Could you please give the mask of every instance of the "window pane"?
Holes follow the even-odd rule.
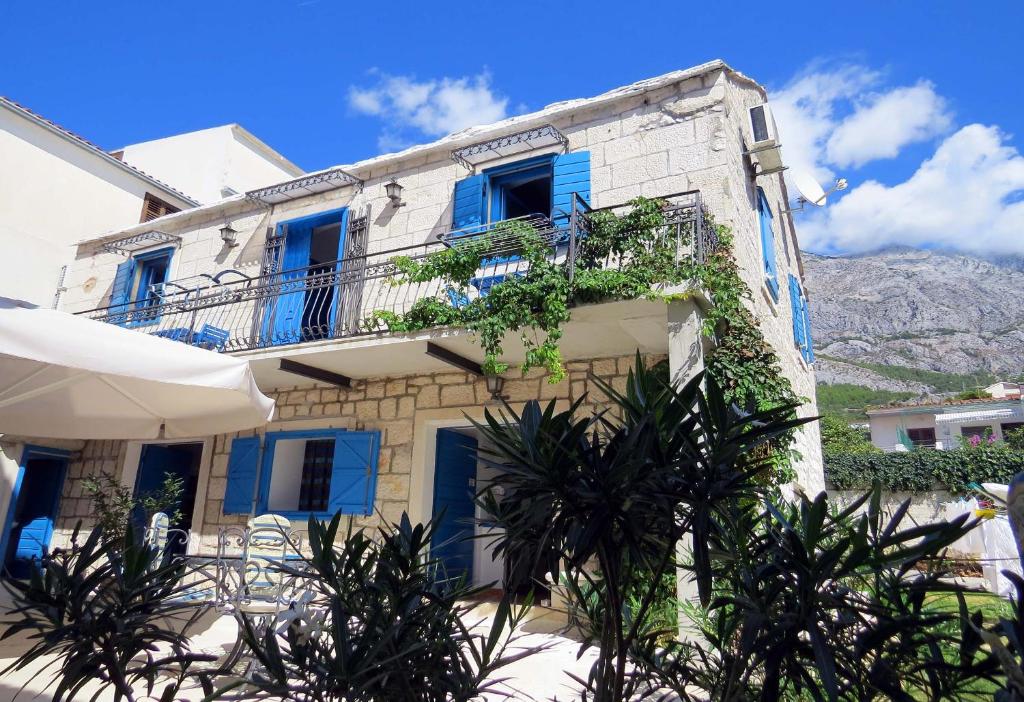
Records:
[[[298,507],[299,511],[323,512],[328,508],[335,441],[332,439],[306,441],[305,447]]]
[[[930,447],[934,447],[936,443],[936,437],[934,428],[919,428],[907,430],[908,436],[915,446]]]

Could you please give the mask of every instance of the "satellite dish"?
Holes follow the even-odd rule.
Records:
[[[826,205],[827,196],[823,189],[812,175],[798,170],[793,173],[793,182],[800,193],[802,200],[819,207]]]

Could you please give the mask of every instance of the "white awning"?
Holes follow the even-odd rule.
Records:
[[[42,309],[17,301],[0,298],[0,434],[73,439],[136,439],[200,437],[263,426],[273,416],[274,402],[259,391],[247,361],[166,339],[50,309]]]
[[[986,422],[1011,418],[1024,418],[1024,414],[1019,409],[1011,408],[993,408],[991,409],[985,409],[937,414],[935,419],[936,423],[960,423],[972,421]]]

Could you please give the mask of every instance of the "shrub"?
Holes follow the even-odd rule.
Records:
[[[1024,453],[1002,443],[981,442],[977,447],[950,450],[921,449],[910,452],[901,452],[866,454],[842,453],[825,453],[825,477],[832,486],[841,489],[866,489],[877,479],[886,489],[918,492],[941,488],[957,493],[967,492],[969,482],[996,482],[1008,484],[1014,475],[1024,469]]]
[[[837,414],[826,414],[821,417],[819,424],[823,449],[827,452],[852,453],[879,453],[880,449],[873,445],[863,432],[849,425],[847,421]]]
[[[447,580],[439,562],[428,557],[434,524],[412,525],[405,514],[400,523],[382,526],[374,536],[350,529],[340,544],[336,544],[341,519],[340,512],[328,524],[309,517],[308,530],[311,555],[301,568],[280,567],[286,574],[302,579],[303,586],[315,595],[314,604],[294,609],[286,627],[271,626],[258,632],[248,619],[243,620],[243,636],[260,667],[251,679],[229,682],[213,696],[234,699],[285,699],[297,702],[437,702],[478,700],[497,683],[492,674],[503,666],[539,650],[519,647],[506,657],[507,646],[514,641],[513,632],[527,614],[529,606],[513,608],[508,600],[500,602],[492,626],[474,631],[471,599],[482,590],[469,587],[463,579]]]
[[[159,563],[157,550],[135,542],[131,529],[120,543],[112,545],[97,528],[80,544],[75,529],[70,550],[56,550],[34,568],[28,581],[4,580],[4,585],[12,595],[15,603],[4,638],[25,632],[34,636],[32,646],[3,671],[3,675],[53,655],[54,659],[46,667],[54,667],[53,701],[77,699],[86,685],[94,681],[103,690],[112,690],[115,698],[133,702],[144,697],[169,701],[180,699],[178,692],[187,682],[211,693],[212,685],[208,673],[195,669],[195,663],[215,661],[215,657],[191,652],[188,647],[189,630],[208,609],[182,597],[190,587],[181,583],[186,567],[182,559]],[[164,687],[154,696],[158,683]]]

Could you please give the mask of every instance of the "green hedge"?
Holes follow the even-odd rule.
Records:
[[[966,492],[967,484],[973,482],[991,482],[1008,483],[1017,472],[1024,471],[1024,453],[1002,444],[996,444],[948,451],[925,449],[907,452],[860,454],[825,452],[825,473],[827,482],[833,487],[841,489],[870,489],[873,480],[878,479],[887,490],[926,491],[941,487],[956,493]]]

